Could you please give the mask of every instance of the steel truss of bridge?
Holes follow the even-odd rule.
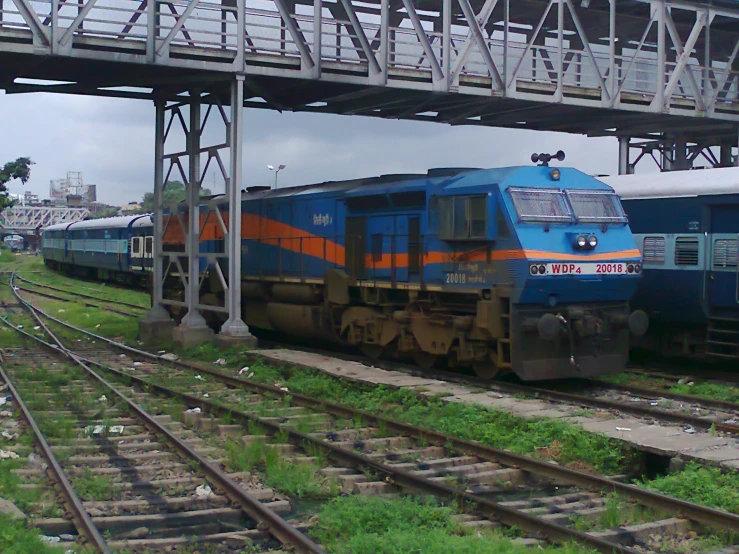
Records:
[[[683,168],[707,147],[720,146],[716,166],[737,163],[733,154],[739,139],[739,1],[721,0],[311,0],[0,0],[0,85],[7,93],[50,92],[150,99],[156,104],[155,239],[154,303],[149,322],[165,320],[163,289],[165,270],[176,267],[182,280],[188,313],[180,327],[199,333],[205,328],[198,297],[199,188],[208,164],[216,163],[224,178],[230,205],[228,224],[214,214],[227,237],[225,253],[208,258],[226,292],[225,305],[219,308],[230,316],[220,333],[241,338],[249,333],[241,318],[240,287],[229,282],[241,266],[239,201],[243,115],[242,106],[280,110],[307,111],[448,123],[556,131],[620,137],[620,171],[628,171],[633,139],[656,141],[670,169]],[[181,225],[188,244],[184,253],[162,251],[162,186],[173,170],[187,180],[189,220]],[[222,125],[224,141],[213,145],[200,144],[204,125]],[[40,84],[33,79],[59,82]]]
[[[12,206],[0,212],[0,228],[4,234],[35,234],[37,230],[42,230],[51,225],[81,221],[88,217],[91,213],[85,208],[68,207],[22,206]]]

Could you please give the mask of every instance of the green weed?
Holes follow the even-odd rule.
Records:
[[[332,554],[513,554],[523,554],[531,551],[529,547],[513,544],[499,531],[478,533],[453,521],[451,509],[430,504],[416,498],[405,497],[391,498],[353,496],[335,498],[324,505],[318,515],[316,524],[310,531],[314,538]],[[537,547],[541,553],[580,554],[592,551],[576,545]]]

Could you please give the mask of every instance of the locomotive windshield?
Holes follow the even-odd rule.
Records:
[[[567,196],[574,212],[574,215],[579,222],[586,223],[627,223],[627,219],[617,195],[611,192],[605,191],[581,190],[566,190]]]
[[[560,222],[569,223],[573,222],[573,216],[564,194],[561,190],[553,189],[525,188],[512,187],[508,189],[519,217],[521,221],[538,222]]]
[[[556,189],[524,188],[509,187],[509,191],[520,220],[526,222],[557,223],[587,223],[610,224],[628,223],[628,221],[617,195],[608,191],[586,190],[579,190],[569,189],[565,191]]]

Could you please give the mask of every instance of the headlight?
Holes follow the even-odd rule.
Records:
[[[587,242],[587,240],[585,236],[581,235],[577,237],[576,242],[577,246],[582,249],[586,246]]]
[[[530,266],[530,273],[533,275],[537,275],[538,273],[538,269],[537,265],[534,265]]]
[[[597,246],[598,242],[597,237],[593,235],[591,235],[588,239],[588,245],[589,245],[591,249],[593,249]]]

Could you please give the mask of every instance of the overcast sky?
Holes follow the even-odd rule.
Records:
[[[530,163],[532,151],[553,153],[562,148],[568,157],[564,163],[589,173],[612,174],[617,172],[617,144],[615,139],[589,139],[580,135],[474,127],[452,127],[441,124],[378,119],[368,117],[278,112],[248,108],[245,112],[244,158],[244,185],[271,184],[275,176],[266,168],[267,164],[286,164],[287,168],[279,174],[278,186],[294,185],[399,172],[421,172],[430,167],[470,166],[491,167]],[[48,199],[50,180],[64,178],[68,171],[82,171],[85,184],[97,184],[98,201],[115,205],[140,200],[145,192],[153,190],[154,106],[150,101],[115,99],[41,93],[10,95],[0,92],[0,121],[4,123],[0,139],[0,164],[27,155],[35,162],[29,183],[25,187],[15,182],[9,188],[14,193],[30,190]],[[209,170],[202,186],[223,192],[222,179]],[[220,124],[209,129],[204,138],[213,142],[220,142],[222,130]]]

